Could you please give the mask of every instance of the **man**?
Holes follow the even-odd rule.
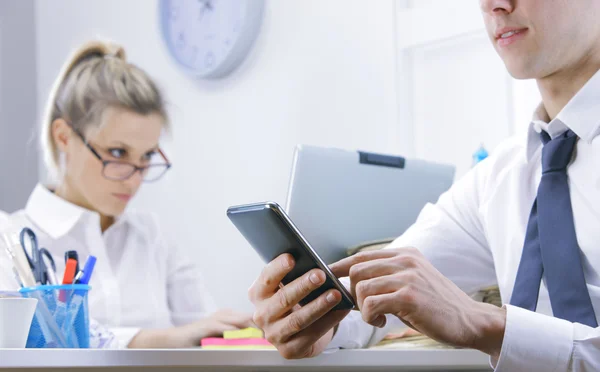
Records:
[[[334,264],[331,268],[336,275],[349,277],[360,312],[330,311],[341,298],[337,291],[330,291],[302,308],[296,304],[324,281],[324,274],[315,269],[279,290],[279,283],[294,263],[290,255],[280,256],[268,265],[248,293],[256,308],[254,319],[285,358],[314,357],[328,347],[364,347],[375,343],[383,337],[392,323],[402,322],[437,340],[452,345],[477,349],[489,354],[498,371],[575,371],[600,369],[600,337],[595,310],[600,311],[600,118],[600,0],[481,0],[480,5],[490,39],[511,75],[520,79],[536,78],[543,99],[526,135],[506,142],[443,195],[436,205],[427,205],[414,225],[386,250],[363,253]],[[505,305],[500,308],[474,301],[466,294],[497,282]]]

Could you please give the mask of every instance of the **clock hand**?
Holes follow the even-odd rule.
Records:
[[[207,10],[213,10],[213,6],[210,0],[198,0],[198,2],[202,4],[203,8],[202,8],[203,10],[207,8],[209,9]]]
[[[213,10],[213,6],[210,1],[211,0],[200,0],[198,1],[202,4],[202,8],[200,10],[200,15],[198,19],[200,21],[203,19],[205,14],[207,10],[211,11]]]

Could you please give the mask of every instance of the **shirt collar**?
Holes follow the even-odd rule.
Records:
[[[597,98],[600,97],[600,71],[597,71],[592,77],[576,94],[559,113],[555,119],[550,120],[546,110],[542,102],[537,108],[534,113],[527,135],[527,160],[530,161],[533,155],[541,144],[539,133],[543,130],[549,133],[552,138],[557,136],[570,129],[582,140],[587,143],[591,143],[595,137],[600,134],[600,105]]]
[[[100,228],[100,218],[99,214],[71,203],[60,197],[41,184],[38,184],[30,196],[25,208],[25,212],[31,221],[38,227],[54,239],[57,239],[69,233],[78,222],[86,217],[90,219]],[[131,221],[125,214],[116,218],[114,226],[120,225]]]

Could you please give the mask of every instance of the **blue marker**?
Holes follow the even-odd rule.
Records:
[[[76,275],[75,279],[75,283],[78,284],[88,284],[90,280],[96,261],[96,257],[91,255],[87,257],[87,259],[82,270]]]

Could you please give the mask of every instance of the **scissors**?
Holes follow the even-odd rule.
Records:
[[[47,249],[39,247],[37,237],[33,231],[29,228],[25,227],[20,231],[20,242],[30,267],[33,273],[35,281],[43,285],[50,284],[56,284],[56,278],[55,274],[56,268],[54,260],[51,254]],[[28,239],[29,244],[26,244],[26,239]],[[30,246],[30,251],[26,248]]]

